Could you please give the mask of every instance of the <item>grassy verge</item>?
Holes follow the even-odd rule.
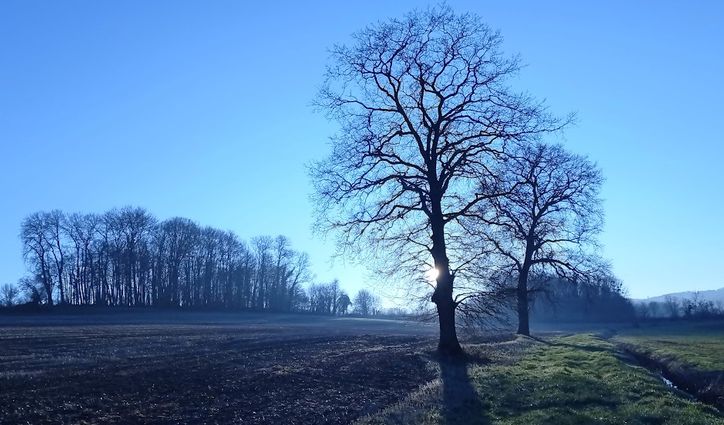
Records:
[[[678,396],[670,391],[663,383],[644,368],[627,364],[617,357],[615,344],[590,335],[576,335],[541,341],[520,339],[512,343],[473,347],[468,348],[473,354],[472,361],[456,363],[439,362],[440,378],[414,393],[406,400],[373,417],[364,418],[360,423],[371,424],[406,423],[437,424],[624,424],[723,424],[724,420],[710,407]]]
[[[659,370],[680,388],[702,400],[724,409],[724,322],[705,322],[693,323],[681,322],[672,324],[645,325],[639,328],[627,330],[614,338],[615,342],[638,358],[642,363]]]
[[[644,325],[639,328],[629,329],[614,337],[616,341],[632,345],[651,356],[669,362],[675,362],[707,371],[724,371],[724,321],[712,322],[689,323],[685,322],[671,324],[663,323],[656,325]]]

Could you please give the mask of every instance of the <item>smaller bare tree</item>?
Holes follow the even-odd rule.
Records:
[[[675,319],[679,317],[680,309],[680,305],[679,301],[675,298],[671,296],[667,296],[664,301],[664,305],[667,315],[671,318]]]
[[[7,283],[0,286],[0,304],[7,307],[14,305],[17,301],[17,297],[19,296],[19,292],[18,288],[14,285]]]
[[[32,272],[38,277],[37,281],[42,285],[43,294],[42,298],[50,305],[53,305],[53,293],[55,286],[51,265],[51,257],[50,253],[53,249],[46,236],[48,232],[48,222],[45,217],[46,213],[38,212],[32,214],[24,219],[21,226],[21,231],[20,235],[23,247],[23,256],[27,264],[32,268]],[[33,285],[21,285],[24,290],[31,287],[35,289],[35,280],[33,280]],[[42,297],[36,297],[34,291],[28,293],[33,295],[31,299],[37,301]]]
[[[599,192],[603,179],[597,166],[584,157],[569,153],[558,145],[537,143],[518,147],[509,160],[501,163],[499,173],[502,177],[502,184],[515,187],[508,196],[490,198],[479,209],[477,215],[468,225],[478,228],[481,239],[476,242],[492,247],[498,260],[495,267],[497,279],[501,286],[509,288],[511,279],[517,280],[514,292],[517,303],[518,334],[529,335],[529,278],[533,273],[544,274],[552,271],[560,276],[575,280],[592,275],[594,271],[601,271],[603,263],[598,261],[591,248],[596,246],[595,236],[600,230],[602,222],[602,210]]]
[[[18,282],[18,286],[23,293],[27,302],[38,305],[45,303],[52,305],[47,292],[41,276],[36,276],[34,277],[23,277]]]
[[[635,306],[635,310],[636,316],[638,320],[645,321],[651,318],[651,312],[648,303],[640,303]]]
[[[341,291],[341,292],[337,300],[337,315],[346,315],[348,311],[349,307],[352,303],[348,295],[345,291]]]
[[[373,314],[379,310],[379,301],[377,297],[370,292],[366,290],[362,289],[357,294],[354,299],[353,303],[354,307],[354,311],[359,314],[364,316],[368,316]]]

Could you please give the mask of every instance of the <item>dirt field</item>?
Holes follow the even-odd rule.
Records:
[[[396,402],[436,375],[424,358],[433,349],[436,328],[405,322],[357,319],[328,319],[309,316],[189,313],[174,315],[148,313],[139,315],[95,315],[90,318],[66,315],[39,317],[0,317],[0,424],[85,423],[284,423],[293,424],[346,423]]]

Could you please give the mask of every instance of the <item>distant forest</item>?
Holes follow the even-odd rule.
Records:
[[[531,321],[536,322],[625,322],[635,320],[635,312],[633,304],[623,294],[623,288],[621,282],[615,279],[609,279],[596,285],[570,282],[556,277],[539,278],[534,284],[534,291],[537,295],[531,307]]]
[[[152,306],[194,308],[227,308],[284,312],[307,311],[328,314],[345,314],[351,304],[350,297],[341,290],[337,281],[321,284],[311,284],[312,276],[307,254],[293,250],[287,237],[254,236],[248,244],[232,232],[201,226],[186,218],[172,218],[161,222],[143,208],[126,207],[101,214],[66,214],[58,210],[31,214],[22,223],[20,236],[30,275],[20,280],[19,286],[30,303],[53,305]],[[364,290],[357,294],[359,314],[372,314],[378,309],[378,300]]]
[[[381,313],[380,300],[368,291],[362,290],[352,299],[336,282],[314,283],[307,254],[293,249],[287,236],[257,236],[246,242],[232,232],[201,226],[189,219],[176,217],[161,222],[143,208],[126,207],[99,214],[67,214],[59,210],[32,213],[22,221],[20,234],[24,256],[29,272],[16,286],[6,285],[0,288],[0,304],[11,305],[23,301],[30,304],[233,309],[282,312],[309,312],[321,314],[347,314],[351,312],[368,315]],[[710,302],[668,300],[664,303],[634,304],[624,296],[621,282],[613,277],[592,283],[576,283],[554,276],[533,277],[530,293],[530,317],[533,322],[603,322],[645,320],[658,317],[683,318],[719,317],[724,310]],[[514,306],[514,299],[505,305]],[[512,287],[505,292],[514,293]]]
[[[705,299],[695,292],[688,298],[677,298],[668,296],[661,302],[652,302],[632,301],[624,296],[624,288],[618,279],[608,279],[596,284],[570,282],[554,276],[542,278],[537,278],[533,285],[534,296],[530,314],[533,322],[543,323],[560,322],[570,323],[579,322],[628,322],[664,319],[669,320],[704,320],[724,317],[724,303]]]

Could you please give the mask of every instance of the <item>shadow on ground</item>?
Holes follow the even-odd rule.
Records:
[[[442,358],[438,359],[441,372],[443,403],[442,414],[446,424],[468,424],[483,425],[491,423],[488,411],[488,407],[482,400],[472,384],[468,371],[470,365],[480,364],[480,359],[467,357],[459,359]]]

